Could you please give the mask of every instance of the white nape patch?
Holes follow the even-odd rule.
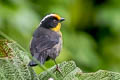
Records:
[[[56,14],[50,14],[48,15],[47,15],[41,20],[39,25],[41,25],[42,22],[47,18]]]

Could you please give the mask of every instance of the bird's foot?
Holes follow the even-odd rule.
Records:
[[[63,77],[63,75],[60,68],[59,68],[57,64],[55,72],[56,71],[58,71]]]
[[[56,67],[56,71],[60,72],[61,74],[61,71],[59,67],[57,65]]]

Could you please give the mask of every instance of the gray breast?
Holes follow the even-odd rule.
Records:
[[[63,38],[59,37],[59,43],[54,46],[50,51],[49,57],[53,59],[55,59],[59,54],[62,48],[62,39]]]
[[[53,47],[56,48],[57,54],[56,56],[58,56],[62,48],[62,39],[63,38],[59,37],[59,43]]]

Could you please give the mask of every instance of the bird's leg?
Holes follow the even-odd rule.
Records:
[[[60,72],[61,72],[57,63],[55,59],[54,62],[56,65],[56,70]]]
[[[63,76],[61,71],[55,59],[54,61],[56,65],[56,71],[57,71]]]

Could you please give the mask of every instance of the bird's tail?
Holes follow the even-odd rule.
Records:
[[[51,59],[47,56],[40,56],[36,59],[41,63],[39,64],[44,64],[46,60],[47,60]],[[28,65],[32,67],[35,66],[39,65],[34,61],[32,61],[34,60],[30,61]]]
[[[37,66],[38,64],[32,60],[32,61],[29,62],[28,66],[34,67],[32,66]]]

